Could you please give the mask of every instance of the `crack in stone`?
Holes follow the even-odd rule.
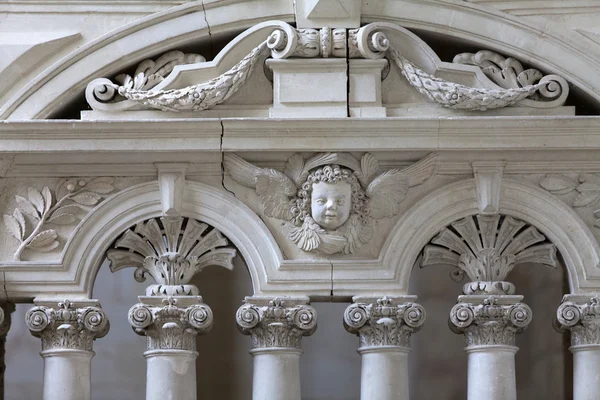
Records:
[[[224,125],[222,119],[218,119],[221,126],[220,148],[221,158],[221,184],[224,190],[225,190],[230,193],[236,198],[236,194],[225,186],[225,177],[224,156],[225,154],[223,149],[224,133]]]
[[[211,58],[212,60],[216,56],[215,51],[214,44],[213,42],[211,28],[207,18],[206,10],[205,5],[203,0],[202,3],[202,7],[204,19],[207,26],[208,33],[210,45]]]

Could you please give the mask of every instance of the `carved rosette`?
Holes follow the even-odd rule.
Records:
[[[515,335],[524,331],[532,320],[532,311],[526,304],[517,302],[523,298],[519,296],[491,296],[480,299],[468,299],[472,296],[461,296],[458,303],[451,309],[449,324],[452,331],[456,333],[465,335],[467,347],[496,345],[515,346]],[[475,300],[474,303],[468,300]]]
[[[42,350],[69,349],[92,351],[93,341],[106,335],[109,330],[109,321],[103,310],[96,306],[77,307],[72,301],[57,302],[57,307],[37,306],[30,309],[26,314],[26,323],[32,335],[42,339]]]
[[[167,297],[162,300],[162,305],[139,303],[135,305],[129,310],[128,317],[129,322],[136,333],[147,338],[147,347],[148,351],[155,350],[170,349],[196,351],[196,336],[210,331],[213,324],[213,313],[209,306],[203,303],[201,297],[194,297],[198,304],[192,304],[185,307],[179,307],[178,303],[181,298]]]
[[[300,349],[300,342],[302,337],[312,335],[317,328],[317,313],[313,307],[303,304],[286,307],[286,301],[276,297],[265,305],[246,303],[238,309],[236,316],[238,328],[242,333],[251,336],[254,349],[278,348],[287,348]]]
[[[347,308],[344,314],[344,325],[347,331],[358,335],[360,339],[360,349],[383,346],[396,346],[410,348],[410,340],[411,334],[420,330],[424,323],[426,318],[425,310],[419,303],[407,302],[399,304],[397,299],[384,297],[369,303],[354,303]]]
[[[586,302],[564,301],[559,307],[557,311],[557,327],[560,330],[569,330],[571,333],[571,342],[572,346],[585,345],[600,345],[600,295],[595,295]]]

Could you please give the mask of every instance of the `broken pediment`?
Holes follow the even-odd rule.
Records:
[[[93,111],[82,113],[82,119],[126,119],[239,117],[305,118],[469,115],[574,115],[574,107],[564,106],[569,95],[569,84],[559,75],[546,75],[539,70],[525,67],[519,60],[488,50],[456,54],[452,62],[445,62],[417,35],[397,25],[389,23],[373,23],[358,29],[297,29],[284,22],[272,21],[256,25],[239,35],[224,47],[212,61],[208,61],[201,55],[174,50],[141,62],[136,69],[111,79],[101,78],[90,81],[86,91],[86,98]]]

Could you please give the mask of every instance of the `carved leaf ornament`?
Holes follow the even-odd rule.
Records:
[[[233,179],[244,186],[256,189],[263,215],[291,222],[293,226],[288,235],[289,239],[305,252],[318,251],[327,254],[343,253],[348,254],[354,253],[364,244],[369,242],[373,234],[373,220],[392,217],[400,211],[400,207],[410,187],[420,185],[432,175],[435,167],[435,156],[431,155],[405,169],[392,169],[380,174],[378,162],[372,154],[366,153],[360,160],[347,153],[319,153],[305,160],[301,154],[295,154],[290,157],[283,172],[268,168],[257,167],[232,154],[225,155],[225,167]],[[327,199],[316,198],[316,186],[324,183],[328,189]],[[325,204],[320,208],[324,215],[317,216],[314,201]],[[340,200],[343,190],[348,190],[349,198]]]
[[[450,276],[457,282],[462,280],[466,274],[473,284],[467,284],[464,289],[466,294],[475,294],[481,292],[490,292],[495,290],[507,294],[514,294],[514,285],[504,281],[515,265],[525,263],[537,263],[555,268],[557,264],[556,247],[552,244],[547,242],[545,237],[536,228],[509,216],[491,215],[477,215],[456,221],[436,235],[424,249],[421,266],[440,264],[451,265],[457,267]]]
[[[564,175],[546,175],[540,182],[540,186],[555,195],[564,195],[577,190],[578,194],[574,199],[571,204],[574,208],[592,207],[597,206],[600,201],[600,177],[592,174],[585,174],[581,173],[576,181]],[[600,209],[596,209],[594,212],[595,221],[593,226],[600,229]]]
[[[12,215],[4,214],[4,223],[9,233],[19,242],[19,246],[14,255],[15,260],[20,261],[22,252],[26,249],[42,252],[50,252],[59,247],[58,234],[56,230],[48,227],[48,225],[68,225],[76,223],[81,219],[82,213],[87,213],[116,188],[113,186],[114,178],[106,177],[100,177],[89,180],[81,179],[64,179],[59,182],[53,194],[47,186],[41,192],[34,188],[28,188],[26,197],[15,195],[17,206]]]
[[[188,284],[194,275],[208,266],[219,266],[232,270],[233,266],[232,260],[236,254],[236,250],[229,246],[229,242],[219,231],[193,219],[183,218],[159,218],[146,221],[138,224],[132,229],[127,230],[115,243],[114,248],[107,251],[107,257],[111,263],[110,267],[112,272],[129,267],[135,267],[134,278],[139,282],[145,281],[147,275],[151,276],[158,285],[150,286],[146,292],[150,295],[166,294],[170,295],[181,294],[189,295],[196,294],[197,289]]]

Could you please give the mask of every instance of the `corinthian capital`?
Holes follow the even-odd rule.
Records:
[[[571,334],[571,343],[573,346],[582,345],[600,345],[600,294],[594,294],[585,296],[565,296],[562,303],[557,310],[557,327],[560,330],[570,330]]]
[[[63,349],[74,349],[92,351],[93,340],[105,336],[109,329],[109,322],[104,312],[96,301],[73,302],[67,300],[59,302],[40,302],[38,306],[31,308],[26,315],[26,323],[33,336],[42,338],[42,350]]]
[[[523,332],[532,320],[532,312],[528,305],[519,302],[523,296],[507,296],[459,296],[459,303],[452,308],[450,315],[450,328],[456,333],[465,335],[467,346],[498,345],[514,346],[516,334]]]
[[[147,337],[147,350],[172,349],[196,351],[196,335],[207,333],[212,328],[213,320],[213,313],[209,306],[203,303],[201,296],[182,296],[180,297],[139,297],[141,303],[136,304],[129,310],[128,319],[134,331],[138,334]]]
[[[419,304],[412,301],[415,296],[391,298],[385,297],[378,299],[366,299],[354,298],[356,302],[348,307],[344,314],[344,325],[347,331],[358,335],[360,339],[360,348],[380,346],[397,346],[410,348],[410,335],[421,328],[425,321],[426,315],[424,308]]]
[[[273,298],[275,299],[247,298],[246,303],[238,309],[236,316],[238,327],[241,332],[252,337],[253,348],[257,349],[272,348],[293,348],[300,349],[300,341],[302,337],[312,335],[316,329],[317,323],[317,314],[314,308],[306,304],[308,300]]]

